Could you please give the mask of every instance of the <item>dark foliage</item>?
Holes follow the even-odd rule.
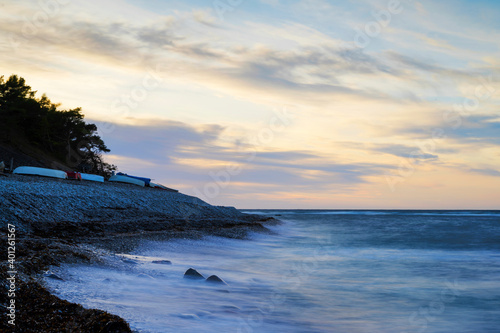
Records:
[[[43,94],[39,99],[35,97],[36,92],[31,89],[22,78],[12,74],[7,81],[0,75],[0,140],[11,144],[25,143],[43,151],[73,169],[84,172],[108,176],[115,170],[115,166],[105,163],[102,158],[102,154],[110,151],[97,133],[97,125],[87,123],[83,120],[84,116],[79,108],[67,110],[58,110],[59,105],[53,103]]]

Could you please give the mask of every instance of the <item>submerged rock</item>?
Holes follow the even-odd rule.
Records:
[[[206,282],[208,282],[216,284],[222,284],[227,285],[227,283],[222,280],[222,279],[215,275],[210,275],[206,280]]]
[[[212,313],[208,311],[201,310],[196,313],[196,315],[199,317],[214,317]]]
[[[141,278],[152,279],[150,280],[155,280],[155,278],[150,275],[143,273],[141,273],[137,275],[137,277]]]
[[[131,264],[135,265],[138,264],[137,262],[131,259],[123,258],[120,260],[124,263]]]
[[[157,264],[172,265],[172,262],[168,260],[155,260],[153,261],[152,262],[152,263]]]
[[[225,305],[221,307],[223,308],[225,312],[233,313],[237,313],[241,311],[242,310],[238,307],[233,305]]]
[[[49,271],[48,271],[44,273],[44,275],[46,278],[50,278],[56,280],[65,281],[62,278],[53,273]]]
[[[184,278],[197,279],[204,279],[204,276],[199,273],[199,272],[192,268],[189,268],[184,274]]]
[[[184,319],[195,320],[200,319],[197,315],[193,314],[178,314],[180,315],[176,315],[180,318]]]

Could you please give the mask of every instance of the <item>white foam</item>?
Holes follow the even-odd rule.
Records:
[[[375,247],[371,241],[377,226],[369,223],[352,235],[353,226],[345,223],[334,224],[337,218],[333,217],[322,224],[313,219],[299,222],[289,221],[273,229],[279,233],[272,235],[252,234],[251,240],[243,240],[208,237],[201,240],[174,240],[166,242],[143,242],[132,254],[120,254],[108,257],[104,266],[66,265],[51,270],[65,281],[46,279],[47,285],[60,297],[87,307],[102,309],[121,316],[138,332],[241,332],[364,332],[368,331],[399,332],[414,329],[408,321],[413,312],[426,307],[447,288],[447,282],[459,277],[460,292],[479,303],[477,309],[466,306],[462,299],[446,305],[446,309],[433,324],[432,331],[457,331],[471,324],[455,319],[466,314],[480,321],[491,304],[488,299],[500,299],[497,279],[500,272],[498,251],[445,249]],[[191,266],[206,277],[215,274],[227,282],[228,286],[213,285],[200,281],[184,279],[183,274]],[[170,260],[172,265],[152,264],[153,260]],[[499,327],[487,322],[485,327]],[[422,242],[426,242],[426,234],[422,234]],[[355,241],[345,242],[351,236]],[[394,238],[400,234],[394,230]]]

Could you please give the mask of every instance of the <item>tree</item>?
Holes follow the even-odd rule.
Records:
[[[66,110],[58,110],[59,105],[52,103],[45,94],[39,99],[35,98],[36,91],[32,91],[23,78],[13,75],[6,81],[2,75],[0,79],[0,139],[11,143],[24,142],[43,150],[53,157],[64,162],[70,168],[92,173],[109,176],[117,167],[103,162],[102,154],[110,151],[98,134],[96,125],[85,122],[81,108]]]

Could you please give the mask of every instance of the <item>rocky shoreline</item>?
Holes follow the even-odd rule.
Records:
[[[62,300],[51,294],[43,287],[42,273],[52,265],[70,262],[99,262],[98,249],[124,253],[131,251],[143,239],[198,238],[209,235],[244,239],[249,231],[268,232],[263,224],[276,224],[277,220],[242,213],[231,207],[212,206],[197,198],[183,194],[125,184],[59,180],[28,176],[11,175],[0,178],[0,233],[5,240],[9,239],[9,225],[15,229],[16,309],[15,332],[132,332],[123,319],[100,310],[90,310]],[[14,331],[13,326],[8,323],[9,264],[4,256],[0,273],[5,289],[0,295],[2,314],[0,331]]]

